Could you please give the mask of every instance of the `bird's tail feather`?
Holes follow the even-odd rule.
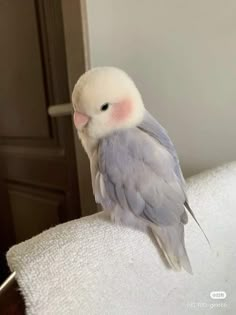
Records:
[[[185,201],[184,205],[185,207],[191,215],[199,227],[206,239],[210,247],[211,247],[210,242],[206,234],[198,221],[192,210],[187,201]]]
[[[184,239],[184,227],[182,223],[178,225],[172,226],[162,226],[164,227],[156,226],[152,226],[151,229],[157,242],[164,254],[167,261],[172,269],[176,271],[180,271],[182,267],[189,273],[192,274],[192,270],[190,262],[186,251]]]

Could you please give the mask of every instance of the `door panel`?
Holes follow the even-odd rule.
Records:
[[[10,199],[10,203],[15,233],[16,242],[19,242],[29,238],[33,235],[37,234],[51,226],[56,224],[63,220],[63,214],[60,213],[60,209],[63,209],[65,201],[65,198],[63,194],[58,192],[59,193],[50,192],[38,189],[32,189],[32,188],[15,185],[10,185],[8,188]]]
[[[0,58],[0,182],[1,195],[0,206],[0,252],[6,251],[12,244],[26,239],[58,223],[77,218],[81,215],[72,125],[71,117],[50,118],[47,113],[48,106],[52,105],[70,102],[67,73],[61,4],[61,0],[26,0],[22,1],[12,0],[1,0],[0,5],[0,37],[1,41]]]
[[[67,164],[64,158],[65,152],[61,150],[59,151],[53,150],[50,152],[42,149],[40,150],[41,154],[38,154],[37,149],[32,149],[31,152],[25,150],[21,155],[16,151],[12,150],[10,155],[8,150],[8,152],[2,151],[3,156],[5,157],[4,164],[4,172],[9,181],[13,181],[22,182],[32,185],[58,189],[65,189],[67,186]],[[48,153],[52,153],[49,155]]]
[[[40,138],[49,136],[49,130],[46,106],[41,55],[40,54],[39,36],[37,27],[36,16],[34,1],[27,0],[21,1],[10,0],[1,2],[0,17],[0,34],[1,42],[0,61],[1,77],[2,75],[0,89],[1,101],[0,132],[1,136],[20,138]]]

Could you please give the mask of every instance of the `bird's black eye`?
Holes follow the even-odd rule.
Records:
[[[109,103],[106,103],[102,105],[100,109],[102,111],[106,111],[108,109],[109,105]]]

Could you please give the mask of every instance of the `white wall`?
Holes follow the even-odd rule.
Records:
[[[129,73],[135,80],[142,93],[146,106],[167,129],[176,145],[184,171],[185,175],[189,175],[206,168],[212,167],[226,161],[236,159],[236,62],[236,0],[230,0],[124,0],[87,0],[91,62],[92,66],[103,65],[113,65],[121,67]]]

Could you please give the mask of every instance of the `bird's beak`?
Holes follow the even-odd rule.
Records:
[[[89,116],[87,116],[87,115],[77,111],[74,112],[74,118],[73,116],[75,126],[77,129],[81,129],[86,126],[89,120]]]

